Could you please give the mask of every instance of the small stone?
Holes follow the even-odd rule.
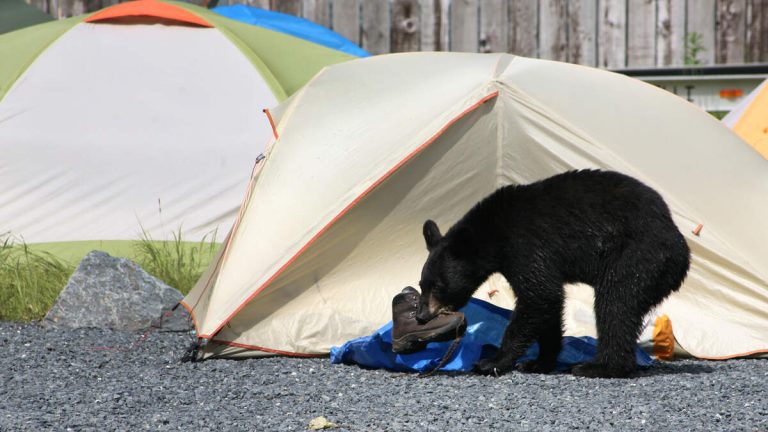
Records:
[[[329,421],[328,419],[322,416],[312,419],[309,423],[309,428],[313,430],[329,429],[338,427],[338,425]]]

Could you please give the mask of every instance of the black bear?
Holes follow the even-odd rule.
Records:
[[[480,361],[474,366],[477,373],[501,374],[511,370],[518,359],[535,340],[539,343],[540,353],[535,361],[519,365],[522,371],[546,373],[554,369],[562,341],[562,316],[564,304],[564,284],[582,282],[594,287],[598,346],[596,359],[573,368],[574,375],[590,377],[629,377],[636,369],[635,348],[645,315],[682,284],[690,266],[690,249],[672,219],[669,208],[657,192],[634,178],[615,172],[595,170],[569,171],[528,185],[503,186],[479,202],[442,236],[436,224],[430,220],[425,221],[423,232],[429,255],[423,267],[420,284],[422,292],[417,318],[421,322],[428,321],[442,311],[456,310],[466,304],[476,289],[493,273],[501,273],[510,284],[517,298],[514,317],[507,328],[500,349],[494,357]]]

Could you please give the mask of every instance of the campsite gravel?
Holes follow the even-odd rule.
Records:
[[[499,378],[470,375],[437,375],[425,378],[378,370],[365,370],[355,366],[332,365],[328,359],[275,358],[184,363],[179,362],[191,339],[188,333],[154,332],[142,340],[142,333],[91,329],[66,330],[45,328],[37,324],[0,322],[0,431],[110,431],[115,430],[308,431],[310,420],[323,415],[340,431],[553,430],[593,430],[768,431],[768,360],[736,360],[724,362],[679,361],[657,365],[630,380],[587,380],[566,374],[546,375],[509,374]]]

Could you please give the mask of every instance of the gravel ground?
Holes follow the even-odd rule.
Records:
[[[43,328],[37,325],[3,322],[0,331],[0,431],[84,430],[104,431],[171,430],[220,431],[254,430],[277,431],[308,430],[310,421],[320,415],[337,424],[338,431],[555,430],[637,430],[768,431],[768,360],[737,360],[724,362],[680,361],[660,364],[629,380],[589,380],[564,374],[552,375],[511,374],[497,378],[470,375],[438,375],[422,379],[411,375],[330,364],[328,358],[310,359],[276,358],[241,360],[213,360],[197,363],[183,363],[179,361],[191,338],[186,333],[154,333],[136,345],[142,333],[89,329],[70,331]]]

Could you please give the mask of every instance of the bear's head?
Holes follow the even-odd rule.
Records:
[[[488,276],[483,272],[478,264],[478,248],[477,243],[470,228],[463,226],[454,227],[443,237],[436,224],[431,220],[427,220],[422,229],[429,255],[423,267],[420,284],[421,290],[419,309],[416,316],[417,320],[423,323],[429,321],[443,311],[454,311],[466,305],[474,292]]]

